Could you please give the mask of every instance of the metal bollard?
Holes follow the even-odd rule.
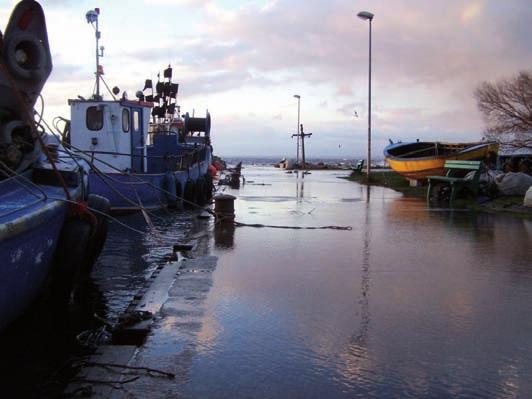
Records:
[[[220,223],[233,223],[235,218],[234,209],[234,202],[237,198],[233,196],[228,194],[219,194],[214,197],[216,221]]]

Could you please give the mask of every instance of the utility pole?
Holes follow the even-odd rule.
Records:
[[[299,137],[298,130],[299,132],[300,118],[300,102],[301,96],[297,94],[293,96],[295,97],[293,98],[297,98],[298,102],[298,113],[296,129],[296,134],[294,135],[292,135],[292,137],[297,136],[297,148],[296,163],[298,166],[299,168],[299,150],[300,146]]]
[[[297,136],[299,141],[299,136],[301,139],[302,159],[302,168],[305,168],[306,164],[305,156],[305,152],[304,141],[305,137],[309,137],[313,134],[311,133],[304,133],[303,124],[301,124],[300,127],[300,133],[293,135],[292,136],[292,137]]]

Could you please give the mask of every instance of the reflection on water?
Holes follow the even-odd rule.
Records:
[[[240,191],[241,199],[236,201],[236,217],[240,222],[298,226],[352,225],[352,232],[238,228],[234,233],[234,246],[217,246],[212,249],[219,257],[217,270],[206,303],[203,325],[216,326],[216,335],[208,334],[208,343],[198,334],[198,350],[186,371],[187,380],[174,389],[188,397],[467,397],[526,397],[532,395],[532,343],[529,336],[532,326],[532,299],[531,222],[499,216],[427,209],[424,200],[402,198],[398,193],[379,187],[366,188],[337,178],[330,172],[317,172],[295,178],[267,168],[246,168],[247,179],[266,181],[272,186],[245,186]]]
[[[215,227],[214,232],[214,237],[215,245],[217,249],[233,249],[234,245],[235,226],[232,224],[220,224]]]
[[[299,202],[303,200],[304,196],[304,182],[305,174],[303,173],[299,173],[299,171],[296,171],[298,179],[296,181],[296,197]]]

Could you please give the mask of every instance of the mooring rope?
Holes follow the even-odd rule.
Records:
[[[297,226],[275,225],[255,224],[251,224],[234,221],[234,225],[238,227],[244,227],[267,228],[287,229],[306,230],[327,230],[325,229],[348,231],[352,230],[352,226],[337,226],[333,225],[323,226]]]

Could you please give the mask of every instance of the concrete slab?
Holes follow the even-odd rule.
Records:
[[[99,348],[97,352],[90,357],[86,362],[87,366],[83,367],[76,377],[74,382],[70,383],[64,391],[64,396],[71,397],[83,397],[110,398],[114,390],[122,390],[128,380],[135,378],[125,368],[117,367],[103,366],[104,364],[125,365],[127,366],[138,348],[135,346],[126,346],[104,345]]]
[[[114,390],[111,398],[116,399],[123,399],[131,397],[168,398],[181,397],[180,388],[186,381],[197,349],[197,343],[196,336],[203,330],[203,320],[205,309],[205,302],[212,284],[212,274],[216,267],[218,257],[209,256],[196,259],[185,259],[180,264],[180,274],[168,292],[168,297],[161,309],[145,344],[135,353],[135,357],[131,361],[131,365],[135,366],[139,365],[151,367],[175,374],[176,379],[158,378],[151,376],[144,376],[128,384],[125,390]]]
[[[149,286],[141,290],[142,297],[136,295],[133,306],[127,308],[129,312],[142,311],[151,313],[154,317],[148,320],[143,320],[125,328],[123,334],[134,333],[141,330],[148,333],[147,342],[142,346],[126,345],[106,345],[99,348],[96,354],[90,357],[75,379],[64,392],[65,395],[81,397],[85,395],[96,398],[165,397],[174,397],[175,381],[162,374],[131,369],[119,366],[146,367],[182,376],[190,362],[193,351],[190,347],[191,338],[200,330],[203,313],[202,305],[212,284],[212,273],[216,267],[217,257],[209,256],[196,259],[182,259],[177,262],[172,262],[157,270],[153,277],[148,280]]]
[[[174,283],[178,272],[182,264],[182,261],[168,263],[164,268],[162,268],[156,278],[151,283],[149,287],[134,310],[147,311],[153,314],[158,312],[168,297],[168,292]]]

